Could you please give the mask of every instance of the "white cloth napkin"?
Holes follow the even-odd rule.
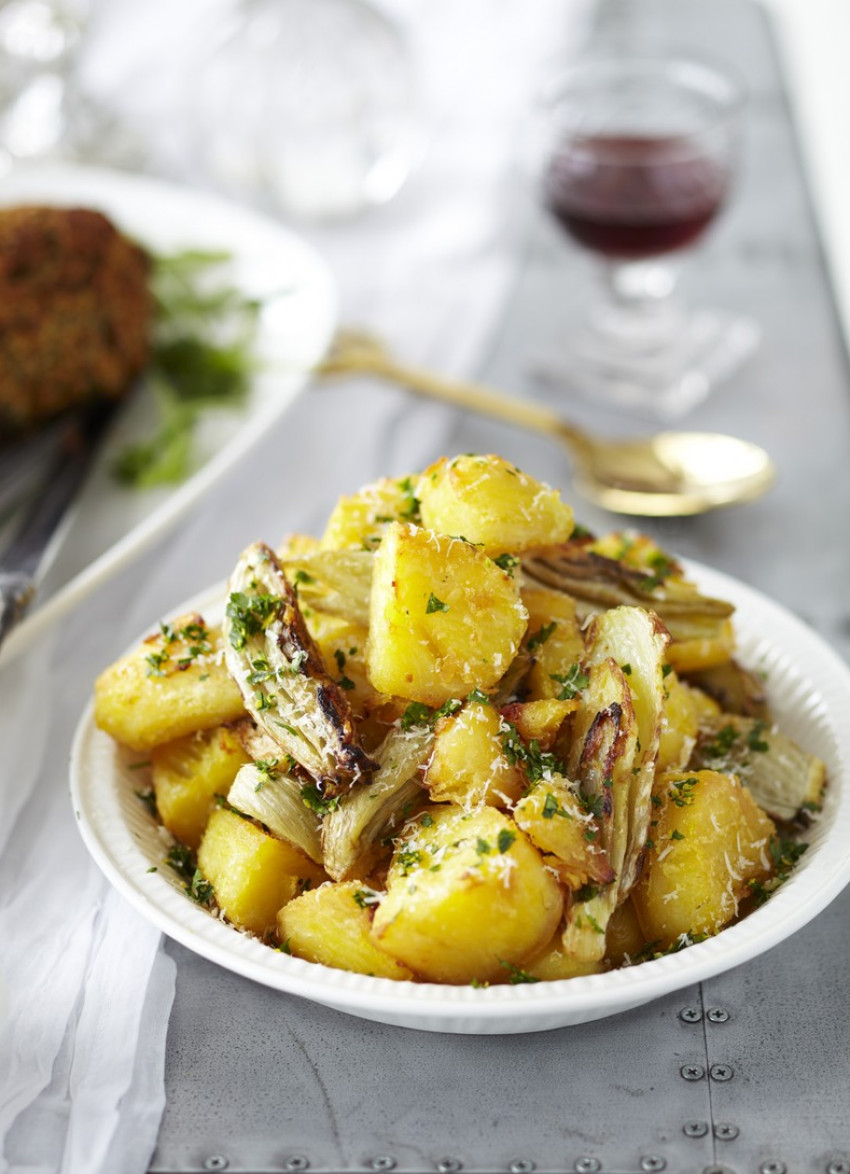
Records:
[[[286,530],[318,530],[337,496],[378,475],[422,468],[450,445],[453,413],[362,382],[311,391],[180,530],[78,609],[61,630],[0,671],[0,965],[6,981],[5,1017],[0,1027],[0,1173],[143,1174],[152,1156],[164,1103],[165,1042],[176,970],[155,929],[113,892],[89,860],[75,827],[66,784],[68,746],[97,672],[183,598],[226,575],[240,549],[258,537],[275,542]],[[419,172],[392,205],[348,225],[306,233],[330,261],[339,282],[343,320],[376,329],[406,358],[449,372],[472,373],[499,321],[521,251],[521,210],[515,171],[523,123],[543,58],[579,39],[585,8],[548,0],[530,6],[522,0],[407,0],[392,7],[405,20],[422,74],[423,116],[431,144]],[[149,0],[142,25],[160,51],[173,7],[172,1]],[[110,17],[129,5],[110,3]]]

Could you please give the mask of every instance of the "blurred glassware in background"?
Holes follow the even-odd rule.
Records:
[[[346,218],[391,199],[406,181],[418,154],[413,67],[402,36],[393,25],[364,0],[240,0],[233,12],[230,25],[202,63],[196,89],[198,170],[222,190],[294,217],[318,221]]]
[[[68,134],[73,112],[76,57],[87,14],[87,0],[65,0],[61,3],[49,3],[44,0],[11,0],[0,7],[0,144],[8,159],[31,159],[55,152]]]
[[[562,340],[557,353],[540,363],[538,375],[602,403],[612,403],[661,417],[679,415],[703,399],[719,381],[731,374],[759,343],[757,324],[719,309],[688,309],[673,296],[677,273],[669,258],[700,240],[726,202],[734,168],[744,94],[727,73],[696,61],[621,58],[583,63],[565,72],[548,104],[551,148],[543,185],[544,203],[565,233],[594,257],[600,281],[580,327]]]

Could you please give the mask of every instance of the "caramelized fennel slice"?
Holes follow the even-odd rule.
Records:
[[[287,555],[280,562],[286,576],[297,585],[298,596],[304,606],[368,625],[373,564],[374,559],[371,551],[353,550],[316,550]]]
[[[385,839],[399,834],[413,804],[427,796],[423,792],[419,777],[433,748],[434,734],[430,727],[415,726],[406,731],[398,726],[391,730],[376,752],[378,768],[370,783],[357,788],[341,798],[337,807],[324,818],[322,832],[324,866],[334,881],[366,877],[378,856],[385,851]]]
[[[637,739],[634,761],[628,783],[626,817],[626,849],[617,885],[620,900],[625,899],[637,879],[640,861],[649,831],[652,789],[664,715],[665,699],[663,668],[666,650],[670,642],[670,635],[655,613],[635,607],[619,607],[601,614],[594,619],[587,634],[588,664],[612,658],[620,665],[628,683],[637,727]]]
[[[248,713],[279,748],[312,775],[325,795],[333,796],[370,777],[376,766],[361,747],[348,701],[339,686],[326,674],[320,655],[302,617],[296,596],[274,552],[263,543],[254,543],[240,557],[230,579],[224,626],[226,665],[243,695]]]
[[[826,769],[823,761],[800,748],[794,741],[765,721],[726,713],[704,720],[688,769],[705,769],[735,774],[746,787],[759,807],[776,821],[786,823],[805,820],[809,813],[820,810],[826,781]]]
[[[606,853],[613,872],[613,881],[586,900],[573,902],[568,909],[562,941],[564,952],[581,961],[601,960],[604,956],[607,924],[619,902],[619,880],[623,873],[628,844],[629,794],[637,751],[638,729],[629,687],[622,669],[614,659],[607,658],[589,666],[588,683],[579,696],[579,707],[573,716],[574,726],[568,766],[569,777],[577,782],[586,806],[596,816],[600,845]]]
[[[674,575],[664,578],[625,565],[621,562],[588,550],[579,543],[568,542],[558,546],[546,547],[525,553],[522,557],[523,572],[527,578],[560,590],[589,605],[590,611],[625,605],[638,606],[655,611],[668,626],[677,623],[687,627],[688,623],[711,626],[729,618],[734,613],[734,606],[726,601],[702,595],[694,584]]]
[[[322,864],[322,854],[319,817],[305,804],[302,794],[305,780],[287,773],[274,758],[242,766],[233,782],[227,796],[227,801],[235,810],[260,822],[276,837],[292,844],[299,848],[316,863]]]

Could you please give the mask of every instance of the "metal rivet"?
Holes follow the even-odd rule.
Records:
[[[593,1157],[582,1157],[575,1162],[574,1167],[577,1174],[594,1174],[601,1169],[601,1162],[597,1159]]]
[[[227,1169],[229,1165],[229,1161],[226,1157],[219,1155],[212,1155],[204,1161],[204,1169],[210,1171],[219,1171]]]
[[[693,1138],[701,1138],[706,1136],[709,1131],[708,1123],[703,1121],[693,1121],[685,1123],[683,1127],[683,1133],[687,1136]]]
[[[680,1070],[681,1076],[688,1081],[697,1081],[703,1079],[705,1075],[705,1070],[702,1066],[695,1064],[689,1064],[683,1066]]]
[[[714,1135],[717,1139],[724,1140],[732,1140],[738,1137],[740,1131],[738,1127],[730,1123],[719,1123],[714,1126]]]
[[[510,1163],[508,1168],[511,1174],[530,1174],[535,1168],[535,1163],[528,1159],[517,1159]]]
[[[850,1161],[842,1159],[838,1159],[830,1162],[826,1169],[826,1174],[850,1174]]]
[[[307,1170],[309,1167],[309,1161],[304,1155],[292,1155],[285,1160],[284,1165],[284,1170],[295,1172]]]
[[[386,1171],[393,1170],[397,1163],[394,1157],[387,1155],[379,1155],[371,1160],[370,1165],[373,1170],[380,1171]]]
[[[706,1012],[706,1017],[710,1022],[715,1024],[720,1023],[725,1023],[730,1019],[729,1012],[721,1008],[711,1008]]]
[[[437,1162],[436,1168],[439,1174],[455,1174],[462,1169],[462,1165],[461,1161],[455,1158],[444,1158]]]
[[[684,1022],[692,1024],[700,1022],[702,1018],[702,1013],[698,1008],[692,1007],[684,1007],[679,1014],[679,1018]]]
[[[761,1164],[759,1168],[761,1174],[786,1174],[787,1169],[786,1164],[778,1160],[770,1160]]]
[[[734,1075],[733,1069],[727,1064],[715,1064],[710,1068],[709,1073],[712,1080],[720,1082],[725,1082],[731,1080]]]
[[[648,1155],[640,1158],[640,1168],[642,1171],[651,1172],[661,1171],[665,1169],[667,1164],[665,1158],[655,1155]]]

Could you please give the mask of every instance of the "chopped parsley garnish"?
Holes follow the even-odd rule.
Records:
[[[500,959],[500,963],[509,973],[509,977],[508,981],[512,985],[531,983],[535,983],[541,980],[526,971],[507,961]]]
[[[759,721],[750,729],[747,735],[746,741],[748,749],[755,752],[764,753],[770,751],[770,745],[762,736],[763,732],[767,729],[767,722]]]
[[[694,777],[688,778],[672,783],[668,793],[671,800],[677,807],[684,807],[690,805],[693,800],[693,791],[700,781]]]
[[[422,858],[422,854],[419,850],[403,847],[396,852],[395,861],[399,866],[402,876],[406,876],[421,863]]]
[[[399,511],[400,516],[410,521],[416,522],[420,520],[420,501],[415,495],[413,482],[411,477],[406,477],[398,482],[398,486],[404,497],[404,499]]]
[[[509,851],[516,838],[516,833],[503,827],[498,834],[497,842],[498,852],[502,854]]]
[[[209,906],[212,902],[214,895],[213,886],[203,875],[200,870],[196,868],[193,873],[192,878],[187,888],[190,897],[197,903],[204,906]]]
[[[532,739],[528,744],[523,740],[516,726],[509,722],[503,721],[501,725],[501,740],[502,748],[511,765],[521,765],[529,781],[533,784],[553,775],[566,773],[564,764],[554,753],[542,751],[538,739]]]
[[[575,698],[582,689],[586,688],[589,682],[589,676],[582,671],[581,667],[578,663],[574,663],[563,674],[551,674],[551,678],[562,686],[557,698],[559,700],[569,700]]]
[[[304,804],[321,816],[336,810],[339,805],[339,797],[325,796],[316,784],[306,784],[301,789],[301,797]]]
[[[493,559],[497,566],[512,577],[515,569],[519,564],[520,560],[517,556],[506,553],[504,553]]]
[[[371,889],[367,888],[360,888],[355,891],[353,895],[354,902],[361,908],[368,908],[376,905],[380,903],[380,898],[378,893]]]
[[[442,601],[432,593],[431,593],[427,602],[426,609],[426,614],[432,614],[438,612],[446,612],[450,610],[449,605]]]
[[[225,612],[231,623],[230,642],[236,650],[244,648],[249,638],[262,632],[274,618],[283,601],[281,597],[267,593],[260,593],[252,595],[242,592],[232,592],[229,598]]]
[[[544,819],[551,820],[557,815],[564,818],[571,819],[570,815],[558,802],[555,796],[552,792],[548,792],[546,796],[541,810],[541,814]]]
[[[164,669],[170,658],[170,654],[164,650],[149,653],[145,660],[149,667],[147,673],[148,676],[165,676]]]
[[[714,740],[703,747],[703,754],[709,758],[723,758],[728,755],[739,736],[737,728],[730,723],[720,728],[714,736]]]
[[[195,871],[195,864],[190,848],[177,841],[169,850],[166,857],[166,861],[175,872],[187,882],[191,882]]]
[[[415,726],[427,726],[431,724],[433,717],[433,712],[429,707],[422,703],[413,701],[409,704],[401,718],[401,728],[406,731]]]
[[[665,580],[676,572],[676,563],[667,555],[660,551],[656,551],[648,560],[649,566],[653,573],[640,581],[639,586],[643,591],[652,591],[661,586]]]
[[[551,637],[557,626],[557,621],[553,620],[548,624],[544,625],[533,635],[528,640],[526,646],[529,652],[532,652],[542,645]]]

